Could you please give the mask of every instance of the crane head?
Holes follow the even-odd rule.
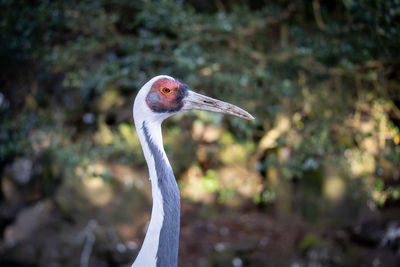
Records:
[[[145,116],[156,121],[161,121],[174,114],[184,112],[191,110],[203,110],[227,114],[250,120],[254,120],[254,117],[244,110],[234,105],[209,97],[194,92],[184,83],[167,75],[161,75],[153,78],[144,85],[140,90],[135,100],[134,109],[134,117],[136,122],[137,117]]]

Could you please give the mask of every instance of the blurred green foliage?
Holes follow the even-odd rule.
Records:
[[[76,177],[75,168],[98,160],[144,167],[144,162],[131,119],[131,108],[135,94],[148,79],[157,74],[168,74],[183,80],[195,90],[242,106],[258,118],[253,122],[211,114],[196,113],[167,120],[165,134],[166,148],[179,178],[191,164],[201,164],[205,190],[216,192],[219,185],[215,170],[222,166],[234,166],[239,162],[263,175],[263,189],[253,198],[257,204],[297,200],[305,205],[318,202],[321,198],[335,199],[336,194],[329,191],[328,177],[335,175],[349,188],[356,187],[352,198],[359,198],[360,194],[380,205],[399,199],[400,133],[400,82],[399,77],[400,5],[398,0],[375,1],[371,0],[315,1],[230,1],[226,4],[212,2],[162,0],[158,1],[22,1],[0,0],[0,35],[1,79],[0,108],[0,164],[2,168],[18,157],[34,158],[43,153],[51,153],[51,167],[61,178]],[[223,132],[220,141],[209,141],[209,145],[218,144],[219,153],[209,149],[207,155],[215,159],[202,163],[196,153],[203,141],[193,141],[191,131],[197,119],[207,125],[216,124]],[[300,183],[300,187],[282,190],[279,180]],[[236,142],[239,156],[226,159]],[[220,190],[221,199],[227,199],[232,192]],[[319,206],[315,204],[312,213],[318,213]],[[301,194],[290,194],[298,189]]]

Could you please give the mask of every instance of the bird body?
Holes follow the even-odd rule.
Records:
[[[177,262],[179,238],[179,223],[180,219],[179,214],[180,205],[179,196],[179,190],[170,164],[163,147],[162,141],[161,122],[169,116],[155,113],[150,109],[145,100],[151,89],[153,82],[162,78],[168,78],[170,77],[157,76],[144,85],[136,97],[133,110],[135,125],[138,135],[148,167],[152,190],[153,204],[150,223],[141,249],[133,265],[138,267],[143,266],[157,266],[157,262],[169,262],[163,266],[177,266]],[[164,235],[161,235],[163,225],[165,230],[166,227],[170,227],[171,235],[174,239],[164,239]],[[174,217],[169,219],[174,225],[167,225],[165,218],[165,210],[172,210],[173,214],[167,213],[167,216],[174,215]],[[161,253],[168,249],[168,253]],[[165,195],[165,191],[171,192]],[[164,209],[164,204],[168,205]]]
[[[244,110],[230,104],[195,93],[185,84],[169,76],[161,75],[153,78],[142,87],[136,96],[133,108],[133,114],[135,125],[147,164],[152,188],[153,203],[150,221],[144,241],[135,261],[132,267],[144,267],[161,266],[174,267],[178,265],[178,257],[180,218],[180,199],[179,190],[170,164],[163,147],[161,125],[162,121],[174,114],[194,109],[199,109],[231,114],[248,119],[255,119]]]

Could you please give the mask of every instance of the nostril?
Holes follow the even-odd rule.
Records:
[[[210,104],[214,103],[211,101],[209,101],[203,100],[203,103]]]

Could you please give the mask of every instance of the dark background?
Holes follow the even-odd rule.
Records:
[[[400,0],[326,0],[260,1],[239,0],[137,1],[126,0],[98,1],[0,1],[0,266],[130,266],[142,242],[151,211],[151,196],[146,167],[133,124],[131,111],[135,94],[145,82],[155,75],[166,74],[181,79],[194,90],[242,106],[257,118],[251,122],[218,114],[194,112],[172,117],[164,123],[164,142],[181,190],[182,210],[179,266],[397,266],[400,262],[400,16]]]

